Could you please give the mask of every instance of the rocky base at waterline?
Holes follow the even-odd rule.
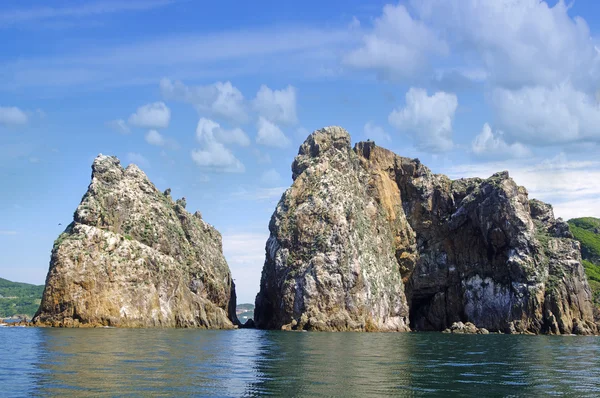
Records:
[[[473,324],[469,322],[465,323],[461,322],[454,322],[450,328],[444,330],[443,333],[462,334],[489,334],[488,330],[484,328],[478,328]]]
[[[32,321],[32,325],[74,327],[85,326],[150,327],[193,327],[231,329],[238,325],[235,311],[236,303],[235,289],[231,274],[222,252],[221,234],[203,220],[199,212],[192,215],[185,210],[185,199],[172,200],[169,189],[162,194],[136,165],[130,165],[124,170],[117,158],[99,155],[92,165],[92,181],[74,215],[74,220],[58,238],[53,247],[48,275],[40,307]]]
[[[283,195],[271,219],[260,291],[256,298],[255,321],[257,327],[268,329],[402,331],[410,330],[443,331],[457,322],[472,323],[476,328],[507,333],[594,334],[598,331],[593,319],[592,296],[581,263],[579,243],[573,240],[567,223],[554,217],[551,205],[529,199],[526,188],[516,185],[505,171],[486,179],[472,178],[453,180],[443,175],[435,175],[417,159],[403,158],[370,142],[362,142],[351,148],[349,134],[341,127],[329,127],[313,132],[301,146],[292,166],[293,184]]]

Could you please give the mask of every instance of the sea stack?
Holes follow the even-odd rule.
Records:
[[[526,188],[516,185],[505,171],[486,179],[474,178],[454,180],[433,173],[417,159],[403,158],[370,142],[360,142],[352,149],[349,133],[339,127],[328,127],[312,133],[302,145],[292,167],[294,182],[282,197],[271,219],[260,291],[256,298],[255,321],[258,328],[275,329],[394,331],[420,330],[443,331],[457,322],[472,323],[476,328],[509,333],[596,334],[590,289],[582,267],[578,241],[573,240],[567,224],[553,215],[551,206],[529,198]]]
[[[93,162],[91,183],[74,215],[74,220],[56,240],[52,252],[49,270],[40,307],[33,320],[33,324],[54,326],[191,327],[230,329],[237,325],[235,288],[230,271],[222,252],[221,233],[203,220],[199,212],[192,215],[185,210],[185,199],[172,200],[169,190],[161,193],[137,166],[133,164],[124,169],[116,157],[99,155]]]

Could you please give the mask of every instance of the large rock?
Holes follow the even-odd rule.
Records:
[[[313,133],[302,145],[293,165],[293,186],[285,192],[270,222],[271,235],[266,246],[267,257],[261,279],[261,290],[257,297],[254,322],[258,328],[275,328],[321,330],[408,330],[408,309],[392,237],[395,230],[385,211],[370,193],[367,181],[370,175],[360,164],[358,156],[351,149],[349,136],[342,128],[332,127]]]
[[[416,159],[403,158],[370,142],[359,143],[351,150],[349,134],[337,126],[315,131],[302,145],[293,165],[294,184],[284,194],[271,220],[266,260],[256,304],[255,321],[260,328],[297,328],[327,330],[406,330],[408,307],[411,327],[417,330],[444,330],[456,322],[467,322],[492,331],[524,333],[592,333],[597,330],[593,322],[590,290],[581,265],[578,243],[573,240],[566,223],[554,218],[551,206],[529,199],[525,188],[517,186],[505,171],[486,179],[472,178],[452,181],[446,176],[434,174]]]
[[[221,235],[197,213],[191,216],[185,209],[185,199],[172,201],[169,190],[162,194],[136,165],[130,165],[124,170],[117,158],[99,155],[93,163],[92,181],[74,215],[74,220],[59,237],[54,244],[42,302],[32,322],[55,326],[94,326],[103,325],[127,327],[181,327],[232,328],[238,323],[235,313],[235,289],[228,266],[222,253]]]

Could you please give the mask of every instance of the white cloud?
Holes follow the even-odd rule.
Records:
[[[106,126],[121,134],[129,134],[131,131],[129,127],[123,119],[116,119],[118,120],[113,120],[106,123]]]
[[[545,1],[535,0],[502,0],[490,1],[468,0],[413,0],[412,3],[421,19],[445,34],[454,47],[472,60],[477,60],[489,73],[491,79],[496,84],[514,88],[526,85],[552,85],[569,78],[586,86],[590,80],[597,82],[600,77],[600,58],[595,50],[588,25],[581,17],[569,17],[569,6],[560,0],[551,8]]]
[[[17,235],[17,231],[11,230],[0,230],[0,236],[6,236]]]
[[[336,67],[339,60],[338,54],[354,40],[354,34],[346,28],[303,27],[293,24],[289,26],[277,24],[270,26],[245,29],[234,28],[197,34],[176,34],[133,40],[125,44],[102,46],[90,39],[82,42],[87,49],[82,51],[80,46],[67,46],[58,53],[47,56],[28,55],[4,62],[1,69],[0,90],[19,90],[24,88],[52,90],[53,95],[72,95],[86,90],[154,84],[162,77],[174,74],[176,79],[221,79],[225,76],[246,76],[256,74],[263,76],[303,77],[317,75],[322,68]]]
[[[424,151],[437,152],[447,151],[453,148],[452,129],[452,123],[455,112],[458,106],[458,101],[456,95],[444,92],[438,92],[428,97],[426,90],[418,88],[410,88],[406,95],[406,104],[404,108],[393,110],[388,118],[390,124],[402,132],[411,133],[415,138],[417,148]]]
[[[260,116],[257,125],[258,133],[256,139],[257,143],[267,146],[282,148],[289,147],[290,141],[285,135],[281,129],[275,124]]]
[[[448,48],[446,43],[439,39],[435,33],[422,22],[414,19],[403,5],[386,5],[383,9],[383,15],[375,20],[373,30],[363,37],[363,46],[345,55],[344,63],[358,68],[373,69],[379,72],[381,77],[388,78],[403,78],[412,77],[423,72],[429,65],[428,57],[432,55],[438,56],[448,54]]]
[[[527,147],[518,142],[513,143],[509,145],[504,140],[502,131],[493,132],[489,124],[485,123],[480,134],[476,136],[471,145],[472,151],[478,156],[490,158],[516,158],[529,156],[531,153]]]
[[[229,81],[225,82],[217,82],[213,84],[205,86],[187,86],[180,81],[174,81],[164,78],[160,82],[160,87],[162,95],[167,99],[175,100],[191,104],[201,113],[207,113],[213,117],[225,118],[227,120],[240,123],[246,122],[248,118],[245,101],[241,91],[234,86]]]
[[[266,171],[261,175],[261,182],[266,185],[276,185],[280,183],[281,181],[281,176],[275,169],[271,169]]]
[[[156,130],[149,130],[145,136],[145,141],[151,145],[158,146],[164,146],[166,142],[163,136]]]
[[[164,102],[155,102],[139,107],[136,112],[129,117],[129,124],[139,127],[150,128],[164,128],[168,127],[170,120],[171,112]]]
[[[495,89],[492,98],[492,106],[502,127],[516,137],[525,142],[537,145],[563,144],[581,141],[591,141],[600,142],[600,106],[594,97],[574,89],[571,84],[565,83],[549,88],[539,86],[533,87],[527,87],[517,90]]]
[[[28,117],[26,113],[17,107],[0,107],[0,125],[12,126],[23,125],[27,124],[28,120]]]
[[[377,142],[391,142],[391,137],[385,131],[382,127],[371,122],[367,122],[364,127],[364,134],[365,138]]]
[[[253,101],[253,105],[258,113],[274,123],[288,124],[293,124],[297,123],[296,106],[296,89],[292,86],[288,86],[282,90],[272,90],[265,85],[262,85],[257,93],[256,97]]]
[[[192,150],[191,155],[193,160],[198,166],[211,169],[220,172],[244,172],[246,167],[239,161],[231,151],[215,138],[214,131],[220,127],[218,123],[205,118],[201,118],[198,123],[196,131],[196,135],[197,139],[202,145],[200,149]]]
[[[129,152],[126,157],[128,162],[133,163],[141,167],[145,167],[148,168],[150,167],[150,163],[147,158],[140,154],[139,153]]]
[[[80,18],[129,11],[140,11],[147,10],[172,4],[173,0],[130,0],[126,2],[118,1],[106,1],[85,3],[64,7],[54,7],[47,5],[40,7],[16,9],[3,9],[0,15],[0,26],[9,26],[27,22],[30,22],[60,18]]]
[[[236,173],[245,171],[244,165],[235,157],[231,151],[227,149],[224,145],[215,141],[210,141],[205,144],[202,149],[192,150],[191,156],[193,160],[198,166],[213,169],[220,172],[229,172]]]
[[[250,145],[250,139],[242,129],[236,128],[230,130],[222,128],[220,124],[209,119],[201,118],[196,131],[197,137],[200,142],[208,136],[211,140],[215,140],[223,144],[234,144],[245,147]]]
[[[246,147],[250,145],[250,140],[246,133],[240,128],[236,128],[229,130],[221,128],[217,128],[214,132],[216,139],[220,142],[227,144],[235,144]]]

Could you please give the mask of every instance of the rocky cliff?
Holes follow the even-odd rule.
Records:
[[[574,241],[565,222],[554,218],[551,206],[529,198],[526,189],[516,185],[506,171],[485,179],[477,178],[454,180],[433,173],[416,159],[403,158],[370,142],[358,143],[352,150],[348,133],[339,127],[329,127],[312,133],[301,147],[292,167],[294,183],[284,194],[271,219],[260,291],[256,300],[255,323],[262,328],[329,330],[404,330],[444,330],[456,322],[468,322],[491,331],[542,333],[595,333],[590,290],[581,265],[578,242]]]
[[[180,327],[233,328],[237,321],[235,313],[235,289],[228,266],[222,253],[221,234],[203,220],[199,212],[192,215],[185,210],[185,199],[172,200],[169,190],[162,194],[136,165],[130,165],[124,170],[117,158],[99,155],[92,165],[92,181],[74,215],[74,220],[58,238],[54,245],[41,305],[32,322],[55,326],[91,326],[104,325],[126,327]]]

